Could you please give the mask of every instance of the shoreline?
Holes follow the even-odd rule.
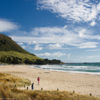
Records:
[[[95,96],[100,97],[100,75],[88,74],[80,73],[82,74],[78,73],[63,72],[57,71],[53,71],[45,69],[37,68],[36,69],[35,65],[32,65],[33,66],[35,67],[31,67],[31,65],[6,65],[0,65],[0,72],[4,73],[8,73],[13,75],[18,76],[22,78],[28,79],[35,83],[35,90],[40,90],[42,88],[45,90],[57,90],[58,87],[60,91],[67,91],[72,92],[73,90],[77,93],[90,95],[88,94],[92,93],[94,97]],[[38,75],[40,78],[40,85],[37,84],[37,79]]]
[[[34,66],[37,66],[37,65],[28,65],[28,66],[33,66],[32,68],[41,69],[41,70],[55,71],[55,72],[76,73],[76,74],[89,74],[89,75],[100,75],[100,72],[64,71],[64,70],[53,70],[53,69],[46,69],[46,68],[34,67]],[[39,65],[38,65],[39,66]],[[41,66],[41,65],[40,66]]]
[[[98,75],[99,77],[100,73],[100,72],[87,72],[83,71],[85,72],[79,71],[69,71],[59,70],[49,69],[38,67],[35,66],[42,66],[40,65],[27,65],[23,64],[19,65],[15,65],[11,64],[12,65],[5,64],[1,64],[0,66],[26,66],[30,68],[34,68],[33,69],[35,68],[38,69],[51,71],[58,72],[73,73],[74,74],[81,74],[94,75]],[[33,67],[31,67],[31,66],[32,66]]]

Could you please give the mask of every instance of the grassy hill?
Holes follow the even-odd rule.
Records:
[[[55,60],[57,59],[52,60],[44,59],[40,58],[35,55],[28,52],[21,47],[14,41],[9,37],[5,35],[1,34],[0,35],[0,63],[15,64],[59,64],[62,62],[59,60]]]
[[[34,56],[30,54],[17,52],[15,51],[8,51],[4,52],[6,51],[1,51],[0,54],[0,61],[1,63],[14,64],[35,64],[37,60],[43,61],[42,60],[42,59],[36,56]]]
[[[0,51],[14,51],[24,53],[29,53],[22,48],[15,42],[9,37],[5,35],[1,34],[0,35]]]
[[[38,57],[33,54],[31,54],[18,45],[18,44],[9,37],[5,35],[1,34],[0,35],[0,63],[16,64],[33,64],[37,61],[35,60],[42,60],[42,59]]]

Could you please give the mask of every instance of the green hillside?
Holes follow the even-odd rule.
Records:
[[[1,34],[0,35],[0,51],[14,51],[24,53],[29,53],[26,51],[17,44],[15,43],[17,42],[15,42],[9,37],[5,35]]]
[[[31,55],[26,53],[22,53],[13,51],[8,51],[4,52],[6,51],[1,51],[0,54],[0,61],[1,63],[14,64],[34,64],[38,61],[36,60],[41,60],[39,61],[43,60],[39,58],[39,57]]]
[[[35,55],[28,52],[21,47],[14,41],[9,37],[5,35],[1,34],[0,35],[0,63],[15,64],[59,64],[62,62],[60,60],[56,60],[56,59],[53,60],[43,59],[36,56]]]
[[[41,59],[33,54],[31,54],[18,45],[18,44],[9,37],[5,35],[1,34],[0,35],[0,63],[16,64],[34,64],[38,58],[39,59],[41,60]]]

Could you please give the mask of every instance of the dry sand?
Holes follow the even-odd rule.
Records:
[[[22,78],[28,79],[35,83],[35,87],[36,91],[38,89],[40,90],[42,88],[45,90],[57,90],[58,87],[59,89],[60,90],[72,91],[70,92],[74,91],[73,90],[78,93],[84,94],[88,94],[91,93],[95,96],[96,96],[100,97],[100,75],[96,75],[84,74],[75,73],[61,72],[45,70],[36,68],[33,68],[29,66],[23,65],[7,65],[3,66],[4,65],[0,66],[0,72],[6,73],[10,73],[10,74],[18,76]],[[40,85],[37,84],[37,79],[38,75],[40,78]]]

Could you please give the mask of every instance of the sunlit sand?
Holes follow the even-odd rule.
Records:
[[[67,91],[73,91],[73,90],[78,93],[84,94],[88,94],[92,93],[92,95],[97,96],[99,96],[100,98],[100,75],[96,75],[84,74],[75,73],[61,72],[45,70],[36,68],[33,68],[27,65],[28,66],[24,65],[4,65],[0,66],[0,72],[6,73],[10,73],[10,74],[18,76],[22,78],[25,78],[31,80],[31,82],[35,82],[34,83],[35,90],[41,90],[39,89],[43,88],[43,90],[57,90],[57,88],[62,91],[64,90]],[[40,78],[40,85],[38,85],[37,79],[38,75]]]

